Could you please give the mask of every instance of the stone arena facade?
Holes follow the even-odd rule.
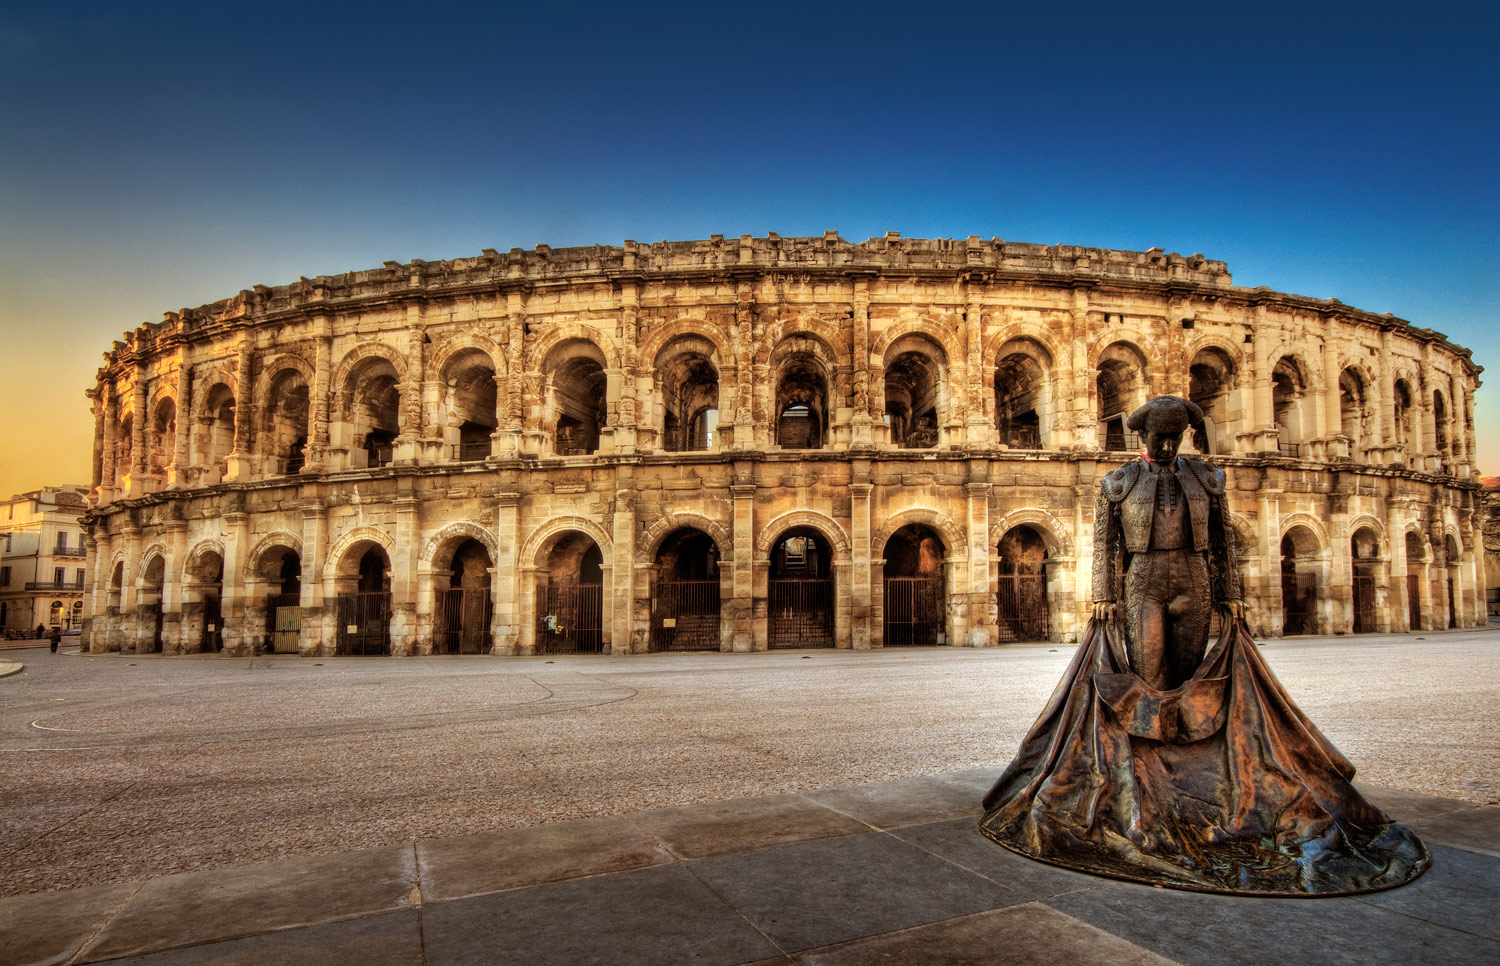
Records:
[[[831,232],[812,238],[749,237],[522,251],[404,264],[261,287],[139,327],[112,346],[90,394],[96,421],[85,640],[91,651],[429,655],[961,645],[1075,638],[1090,613],[1092,525],[1099,478],[1136,454],[1122,418],[1154,394],[1189,396],[1208,414],[1197,446],[1226,470],[1253,631],[1262,636],[1481,625],[1486,620],[1472,406],[1481,368],[1440,333],[1331,301],[1234,286],[1225,264],[1202,257],[985,240],[876,238],[855,245]]]

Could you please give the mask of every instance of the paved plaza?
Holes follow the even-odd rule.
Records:
[[[507,659],[168,658],[7,650],[25,671],[0,679],[0,753],[5,767],[0,962],[137,962],[806,962],[1496,962],[1496,896],[1500,883],[1500,672],[1500,633],[1476,632],[1268,642],[1262,651],[1293,697],[1360,768],[1360,785],[1430,841],[1438,866],[1412,887],[1354,900],[1237,900],[1156,890],[1066,873],[1014,857],[977,836],[978,797],[1004,765],[1072,655],[1067,645],[995,649]],[[1389,934],[1373,951],[1363,938]]]

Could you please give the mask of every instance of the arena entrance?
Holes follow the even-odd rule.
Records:
[[[143,639],[147,644],[143,651],[150,653],[159,653],[163,651],[163,629],[164,623],[163,600],[163,587],[165,575],[165,559],[159,554],[152,557],[143,576],[141,595],[141,607]],[[138,653],[143,650],[138,646]]]
[[[267,638],[274,653],[298,653],[300,642],[301,606],[301,565],[300,554],[287,549],[282,555],[273,586],[277,588],[277,593],[268,594],[266,600]]]
[[[885,646],[946,644],[946,591],[943,570],[944,547],[936,532],[922,524],[909,524],[896,531],[887,542],[884,550],[883,641]]]
[[[1315,572],[1317,548],[1316,538],[1305,527],[1295,526],[1281,539],[1281,578],[1283,613],[1282,635],[1287,636],[1318,633],[1318,578]]]
[[[720,597],[720,556],[718,547],[709,535],[693,528],[683,528],[670,533],[658,549],[650,607],[650,651],[719,650],[721,646]]]
[[[1372,530],[1366,527],[1358,530],[1351,539],[1351,555],[1353,562],[1353,600],[1352,633],[1375,633],[1377,628],[1376,593],[1376,571],[1378,551],[1378,539]]]
[[[458,545],[452,554],[448,586],[438,591],[436,623],[433,645],[435,654],[486,654],[490,649],[490,629],[493,612],[490,590],[491,557],[483,544],[471,538]]]
[[[811,528],[793,528],[771,548],[768,588],[768,647],[773,648],[834,647],[834,582],[831,575],[831,547],[821,535]]]
[[[340,582],[354,585],[336,596],[337,625],[336,654],[342,656],[386,655],[390,653],[390,597],[389,560],[383,548],[370,545],[359,558],[357,575],[341,576]]]
[[[1050,606],[1047,594],[1046,560],[1048,551],[1041,536],[1032,526],[1020,525],[1006,532],[998,543],[997,635],[999,642],[1043,642],[1050,639]]]
[[[536,654],[603,653],[603,589],[602,552],[595,542],[583,533],[570,532],[559,538],[548,553],[545,571],[538,571],[536,593]]]
[[[1409,531],[1405,536],[1407,567],[1407,573],[1405,579],[1408,609],[1408,626],[1410,630],[1422,630],[1420,585],[1424,566],[1424,556],[1420,536]]]
[[[197,650],[207,653],[217,653],[223,650],[223,626],[222,597],[224,564],[222,556],[214,550],[203,550],[191,559],[187,568],[187,580],[184,589],[184,622],[191,620],[196,610]],[[192,650],[192,640],[184,642],[187,649]]]

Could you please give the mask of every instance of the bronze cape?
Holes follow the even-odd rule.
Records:
[[[1089,873],[1189,890],[1273,896],[1320,896],[1368,892],[1394,887],[1418,877],[1433,861],[1419,838],[1366,801],[1350,784],[1355,768],[1294,705],[1260,656],[1243,623],[1226,619],[1224,632],[1186,684],[1169,692],[1154,691],[1128,669],[1123,630],[1117,621],[1091,621],[1076,656],[1016,756],[985,799],[980,831],[993,841],[1031,858]]]

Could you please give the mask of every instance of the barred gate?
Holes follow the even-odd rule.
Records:
[[[1050,640],[1050,613],[1047,597],[1046,578],[1044,574],[999,574],[997,600],[997,618],[998,638],[999,642],[1037,642]]]
[[[1356,574],[1354,578],[1353,593],[1353,633],[1372,633],[1376,631],[1375,578],[1371,575]]]
[[[1420,613],[1420,597],[1418,577],[1408,574],[1405,578],[1407,592],[1409,623],[1409,630],[1421,630]]]
[[[390,598],[388,593],[378,591],[341,594],[337,596],[337,637],[336,654],[343,656],[352,655],[384,655],[389,653]]]
[[[483,654],[489,652],[489,632],[493,611],[488,588],[464,588],[448,588],[439,593],[434,652],[444,654]]]
[[[267,595],[266,606],[268,626],[268,635],[273,653],[298,653],[300,643],[300,594],[296,593]]]
[[[654,651],[720,650],[720,583],[718,579],[658,581],[654,588],[651,603],[650,649]]]
[[[832,578],[775,578],[768,582],[768,647],[773,648],[832,647],[834,642],[834,613],[833,582]]]
[[[557,585],[536,587],[536,654],[602,653],[602,584]]]
[[[884,591],[884,646],[921,645],[932,645],[945,642],[945,608],[944,581],[942,577],[886,577]]]
[[[221,597],[215,595],[205,595],[203,602],[202,627],[202,643],[200,649],[205,652],[217,652],[222,650],[223,644]]]
[[[1283,635],[1314,634],[1316,626],[1316,594],[1315,577],[1310,574],[1284,574],[1282,578],[1283,612]]]

